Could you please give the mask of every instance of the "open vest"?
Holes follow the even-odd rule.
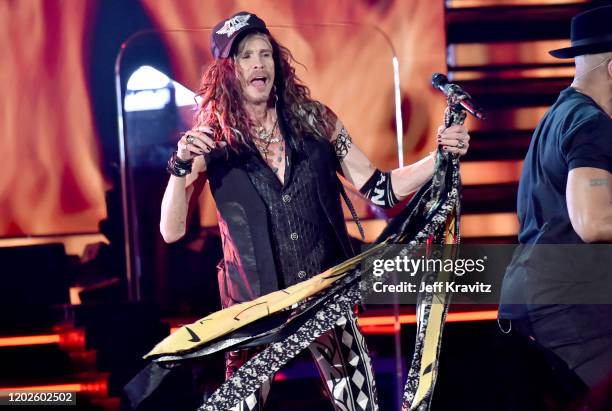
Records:
[[[252,181],[261,161],[255,154],[239,154],[223,149],[214,152],[206,157],[208,177],[212,194],[216,203],[224,257],[219,266],[218,276],[222,306],[226,307],[238,303],[248,301],[279,289],[279,275],[275,261],[274,249],[267,207]],[[309,138],[303,140],[305,156],[301,157],[306,163],[316,189],[315,201],[321,206],[323,223],[329,225],[334,233],[340,250],[344,254],[340,258],[345,259],[354,255],[346,228],[340,199],[341,183],[336,173],[339,168],[339,163],[332,145],[328,142]]]

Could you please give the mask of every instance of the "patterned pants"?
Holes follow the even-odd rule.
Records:
[[[333,401],[334,409],[338,411],[378,411],[378,401],[371,363],[366,344],[362,334],[357,327],[355,314],[351,314],[340,319],[334,328],[320,337],[308,347],[315,361],[320,374]],[[249,411],[262,410],[270,390],[270,380],[258,390],[232,409],[232,411]],[[243,350],[226,353],[226,378],[230,377],[232,373],[260,350]]]

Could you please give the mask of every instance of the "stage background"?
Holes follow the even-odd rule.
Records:
[[[99,222],[106,217],[105,191],[117,186],[117,145],[113,69],[114,59],[121,42],[139,29],[148,28],[166,29],[208,27],[236,11],[251,10],[266,20],[269,25],[330,22],[352,22],[377,25],[389,35],[397,51],[400,62],[403,104],[405,157],[407,161],[414,161],[434,148],[435,128],[441,119],[444,102],[429,86],[431,72],[446,70],[443,3],[427,1],[223,1],[144,1],[140,2],[59,0],[0,1],[1,49],[6,51],[0,78],[4,87],[0,97],[0,150],[3,154],[3,171],[0,175],[0,237],[97,232]],[[364,41],[363,48],[343,47],[344,39],[322,38],[313,44],[303,44],[307,48],[324,48],[330,52],[344,53],[345,67],[318,65],[312,72],[314,81],[307,81],[314,95],[337,111],[350,129],[358,130],[362,121],[376,121],[381,135],[363,136],[356,131],[356,142],[379,168],[391,168],[397,165],[396,149],[391,139],[394,127],[391,89],[379,91],[380,101],[356,101],[352,104],[338,105],[344,91],[333,88],[334,79],[350,74],[351,64],[369,64],[376,71],[378,62],[368,58],[368,43]],[[190,53],[184,50],[168,53],[173,68],[186,78],[196,76],[203,68],[195,64],[196,52]],[[204,206],[203,224],[214,225],[214,209]],[[308,55],[306,50],[295,50],[296,55]],[[364,88],[377,88],[377,84],[364,84]]]

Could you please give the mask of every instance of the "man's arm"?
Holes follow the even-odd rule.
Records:
[[[225,142],[220,142],[218,146],[212,139],[213,131],[210,127],[204,125],[196,126],[182,135],[177,145],[176,157],[183,161],[192,162],[190,173],[182,177],[171,175],[162,200],[160,224],[160,231],[164,240],[168,243],[177,241],[185,235],[188,220],[206,181],[206,163],[202,155],[211,152],[214,148],[226,146]]]
[[[612,174],[603,169],[588,167],[580,167],[572,169],[569,173],[566,190],[566,198],[570,220],[573,228],[583,241],[587,243],[606,241],[612,241],[612,195],[611,191],[612,185]]]
[[[205,163],[203,157],[199,156],[194,159],[191,173],[184,177],[178,177],[171,175],[162,200],[160,224],[160,231],[164,240],[168,243],[176,242],[185,235],[188,218],[195,207],[198,198],[206,182]]]
[[[359,190],[363,192],[375,185],[381,189],[385,187],[384,183],[377,184],[377,181],[386,180],[390,175],[390,184],[386,187],[391,187],[396,200],[401,200],[421,187],[432,177],[434,170],[435,158],[433,153],[410,165],[395,169],[386,173],[377,170],[364,153],[355,145],[346,129],[339,119],[336,119],[336,127],[331,139],[339,159],[344,177]],[[454,126],[444,131],[441,127],[438,143],[443,145],[450,152],[462,155],[467,151],[469,136],[463,126]],[[463,142],[464,148],[456,147],[459,138]]]

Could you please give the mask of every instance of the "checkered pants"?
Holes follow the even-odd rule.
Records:
[[[310,350],[336,411],[378,411],[378,401],[371,363],[364,337],[358,329],[355,314],[351,314],[341,318],[333,329],[322,335],[309,346]],[[270,380],[261,386],[259,390],[249,396],[241,403],[234,407],[232,411],[257,411],[262,410],[270,390]],[[260,350],[243,350],[226,353],[226,378],[230,377],[233,372]]]

